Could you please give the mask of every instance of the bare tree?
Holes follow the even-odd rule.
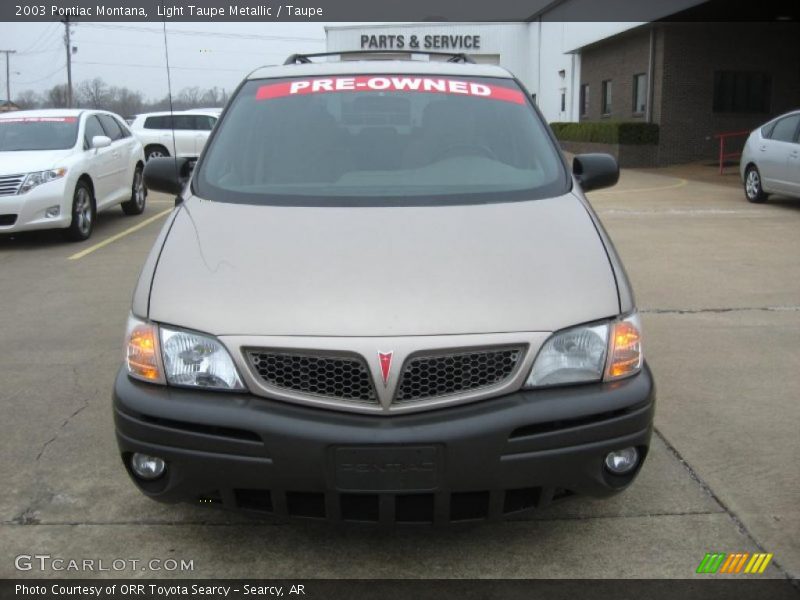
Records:
[[[109,90],[107,85],[102,78],[95,78],[92,80],[85,80],[80,83],[77,88],[77,101],[79,106],[88,107],[98,109],[104,108],[107,104],[109,100]]]
[[[81,81],[77,86],[75,96],[77,105],[81,107],[108,110],[125,117],[131,117],[138,113],[170,110],[170,96],[149,101],[145,100],[141,92],[124,87],[108,86],[102,78]],[[227,91],[216,86],[206,89],[195,86],[182,89],[173,99],[172,107],[175,111],[202,107],[220,107],[226,105],[228,98]],[[17,96],[17,103],[24,108],[57,108],[66,107],[66,85],[57,85],[40,95],[30,90],[22,92]]]
[[[24,90],[17,95],[14,101],[21,109],[26,110],[38,108],[42,103],[42,99],[39,94],[32,90]]]
[[[133,91],[125,87],[111,87],[109,91],[110,100],[106,108],[124,117],[131,117],[143,111],[144,101],[141,93],[137,91]]]
[[[199,106],[203,93],[200,87],[194,86],[192,87],[183,88],[179,93],[175,104],[183,108],[190,108]]]
[[[225,102],[224,98],[226,90],[215,87],[210,88],[203,93],[200,100],[201,104],[206,107],[218,107],[223,106]]]
[[[60,84],[52,87],[45,94],[45,106],[51,108],[63,108],[67,107],[68,101],[68,92],[66,84]]]

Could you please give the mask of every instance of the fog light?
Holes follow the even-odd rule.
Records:
[[[131,468],[136,475],[142,479],[149,480],[154,480],[161,476],[166,470],[166,462],[161,458],[138,453],[134,453],[130,460]]]
[[[48,218],[53,218],[59,216],[60,212],[60,206],[53,206],[51,207],[50,207],[46,210],[45,215]]]
[[[629,447],[620,450],[609,452],[605,458],[605,466],[610,472],[616,475],[620,475],[628,473],[636,467],[639,461],[639,451],[634,447]]]

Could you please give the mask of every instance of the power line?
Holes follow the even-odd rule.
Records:
[[[115,42],[86,41],[80,40],[77,44],[103,45],[119,47],[121,46],[142,49],[142,44],[121,43]],[[254,51],[250,50],[244,51],[211,49],[207,51],[210,54],[224,54],[245,55],[252,56]],[[192,51],[203,53],[204,49],[196,47],[184,46],[171,46],[173,50]],[[260,53],[262,55],[272,55],[286,57],[286,51],[265,51]],[[152,50],[158,50],[156,47]]]
[[[45,54],[63,51],[59,44],[59,47],[51,48],[48,49],[29,52],[22,53],[22,52],[18,53],[19,56],[30,56],[34,55]]]
[[[267,41],[269,40],[278,41],[302,41],[323,43],[325,38],[294,36],[268,35],[250,34],[228,33],[209,31],[172,29],[168,32],[173,35],[212,37],[227,39]],[[123,25],[118,25],[99,23],[82,23],[82,26],[93,28],[135,31],[139,32],[161,34],[159,30],[142,27]]]
[[[164,65],[151,65],[127,63],[112,63],[85,61],[74,61],[74,64],[87,65],[117,66],[139,68],[164,69]],[[237,69],[218,68],[208,67],[183,67],[170,65],[170,69],[187,70],[212,71],[221,71],[234,72],[242,74],[247,72],[247,68]]]
[[[48,26],[38,38],[25,50],[19,53],[22,54],[27,54],[31,52],[35,47],[40,47],[40,43],[44,41],[46,37],[48,44],[54,36],[52,35],[57,33],[59,29],[58,23],[53,23],[51,22]],[[54,29],[49,27],[55,25]]]
[[[30,81],[18,81],[15,83],[22,85],[28,85],[37,83],[45,80],[50,78],[64,70],[65,66],[66,65],[62,65],[54,71],[43,77]]]

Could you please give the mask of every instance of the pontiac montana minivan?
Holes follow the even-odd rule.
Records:
[[[643,355],[641,326],[628,279],[613,246],[583,192],[617,183],[618,167],[611,155],[577,155],[569,168],[552,133],[520,83],[501,67],[475,64],[458,54],[445,61],[393,60],[312,61],[316,55],[292,55],[285,65],[257,69],[237,89],[196,165],[182,158],[152,158],[144,168],[147,188],[176,195],[176,205],[151,250],[134,293],[125,342],[125,361],[113,389],[116,430],[122,460],[137,488],[153,499],[211,504],[275,515],[350,521],[436,523],[521,517],[572,493],[604,497],[632,483],[647,456],[654,412],[654,383]]]

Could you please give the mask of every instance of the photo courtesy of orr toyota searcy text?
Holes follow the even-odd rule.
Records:
[[[259,597],[270,596],[281,597],[306,595],[305,584],[292,584],[285,586],[243,584],[229,585],[205,585],[201,584],[173,585],[163,585],[148,583],[122,583],[87,585],[62,583],[45,585],[20,584],[14,585],[14,592],[17,597],[27,597],[42,598],[46,597],[91,598],[102,598],[106,596],[116,596],[140,598],[168,598],[193,597],[226,598],[231,597],[233,592],[241,596],[254,596]]]

